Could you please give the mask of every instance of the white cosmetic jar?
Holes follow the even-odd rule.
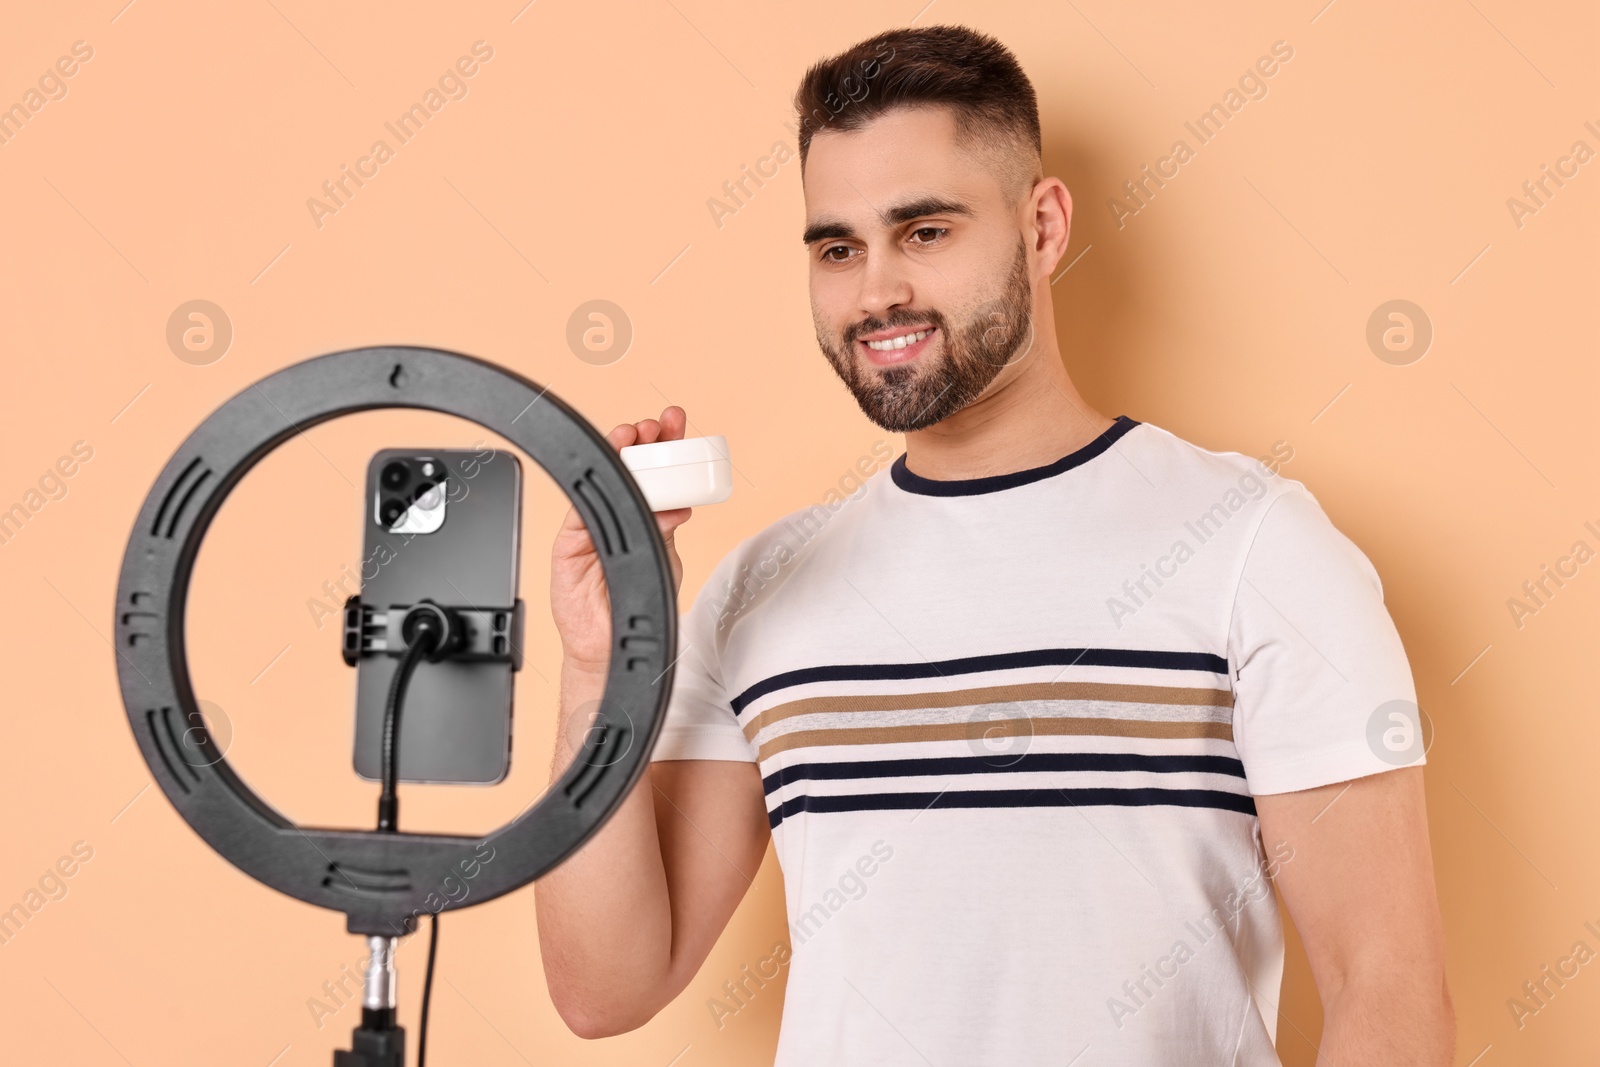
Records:
[[[725,436],[716,435],[622,447],[619,451],[620,457],[633,476],[653,512],[718,503],[728,499],[732,491],[731,463]]]

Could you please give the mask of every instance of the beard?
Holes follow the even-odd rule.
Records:
[[[1025,245],[1019,236],[1016,256],[999,295],[980,304],[955,330],[940,311],[901,309],[884,320],[868,319],[847,329],[840,345],[831,343],[820,323],[815,324],[820,347],[868,420],[890,432],[910,432],[936,424],[975,401],[1008,364],[1027,355],[1033,342],[1032,289],[1028,275]],[[936,328],[937,359],[926,353],[908,363],[876,368],[860,353],[857,340],[861,335],[896,327],[927,323]]]

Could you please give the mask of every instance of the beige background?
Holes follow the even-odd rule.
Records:
[[[152,783],[130,735],[107,644],[115,574],[135,509],[179,441],[217,404],[273,369],[325,352],[383,341],[442,346],[498,361],[548,386],[603,430],[683,404],[696,434],[727,434],[738,470],[734,497],[684,527],[685,605],[730,546],[787,511],[821,499],[884,434],[863,419],[818,352],[809,315],[797,160],[717,227],[706,201],[790,135],[788,100],[806,64],[886,27],[961,21],[1014,47],[1040,92],[1047,172],[1062,176],[1077,200],[1069,261],[1054,290],[1066,361],[1091,403],[1163,426],[1206,447],[1261,455],[1283,440],[1295,450],[1283,473],[1305,482],[1378,568],[1436,734],[1426,775],[1463,1065],[1577,1063],[1600,1012],[1600,964],[1589,963],[1519,1028],[1506,1002],[1582,942],[1600,951],[1600,863],[1596,852],[1594,635],[1600,619],[1600,564],[1587,564],[1519,628],[1506,602],[1581,539],[1600,550],[1600,480],[1593,471],[1595,230],[1600,163],[1590,162],[1519,226],[1506,202],[1580,141],[1600,150],[1594,10],[1582,4],[1304,2],[1287,5],[932,3],[761,5],[692,0],[597,4],[341,5],[265,0],[233,4],[107,1],[8,7],[0,37],[0,106],[19,101],[78,40],[94,54],[0,151],[7,254],[0,258],[5,411],[0,421],[0,509],[19,502],[78,440],[94,453],[0,552],[6,689],[0,908],[22,901],[76,841],[93,854],[0,952],[0,1028],[11,1062],[97,1065],[325,1065],[356,1021],[352,1006],[318,1028],[307,1002],[362,953],[339,916],[266,890],[209,851]],[[193,588],[190,639],[197,690],[227,717],[233,764],[262,795],[300,823],[368,825],[376,790],[349,771],[352,677],[305,603],[359,555],[356,488],[370,452],[387,445],[471,445],[474,425],[389,411],[329,424],[284,447],[238,488],[206,543]],[[730,927],[686,993],[641,1031],[593,1044],[570,1036],[548,1004],[528,888],[443,921],[431,1040],[438,1063],[741,1064],[771,1062],[783,994],[772,988],[718,1029],[705,1002],[784,935],[780,874],[770,856]],[[406,788],[408,828],[484,831],[522,809],[544,786],[558,656],[543,581],[564,498],[530,463],[523,589],[534,631],[518,691],[514,773],[494,789]],[[1281,39],[1294,58],[1122,228],[1107,203]],[[316,225],[306,204],[480,39],[494,56],[337,214]],[[564,339],[569,314],[596,297],[623,306],[636,332],[626,356],[604,367],[578,360]],[[168,316],[191,299],[215,301],[233,323],[232,347],[209,366],[180,361],[165,341]],[[1366,346],[1368,315],[1397,297],[1422,306],[1436,333],[1421,361],[1391,366]],[[1279,1027],[1285,1064],[1311,1064],[1321,1009],[1293,934]],[[424,942],[400,950],[402,1009],[414,1041]]]

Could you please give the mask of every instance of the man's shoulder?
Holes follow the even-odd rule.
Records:
[[[1145,480],[1162,492],[1191,502],[1211,502],[1237,493],[1249,499],[1274,499],[1289,491],[1307,491],[1305,485],[1286,473],[1296,454],[1292,443],[1282,438],[1252,453],[1206,447],[1155,423],[1141,422],[1138,433],[1129,433],[1124,439],[1129,452],[1129,461]]]
[[[1332,519],[1317,496],[1305,483],[1285,472],[1296,456],[1293,445],[1281,438],[1258,455],[1208,449],[1156,426],[1132,460],[1160,473],[1149,477],[1187,520],[1209,538],[1225,529],[1233,532],[1240,574],[1247,563],[1279,569],[1289,580],[1332,579],[1336,574],[1371,582],[1381,595],[1382,583],[1371,560]]]

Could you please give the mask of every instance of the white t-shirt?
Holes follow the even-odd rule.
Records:
[[[1284,947],[1269,874],[1294,858],[1287,843],[1262,841],[1252,796],[1299,790],[1424,762],[1408,662],[1369,559],[1331,523],[1306,487],[1239,453],[1209,451],[1124,415],[1096,441],[1044,467],[955,482],[912,475],[901,456],[850,497],[796,511],[740,544],[717,567],[682,620],[673,696],[653,758],[757,761],[786,892],[790,949],[755,969],[771,980],[788,968],[776,1067],[874,1065],[1272,1065]],[[766,985],[750,971],[707,1005],[720,1025]]]

